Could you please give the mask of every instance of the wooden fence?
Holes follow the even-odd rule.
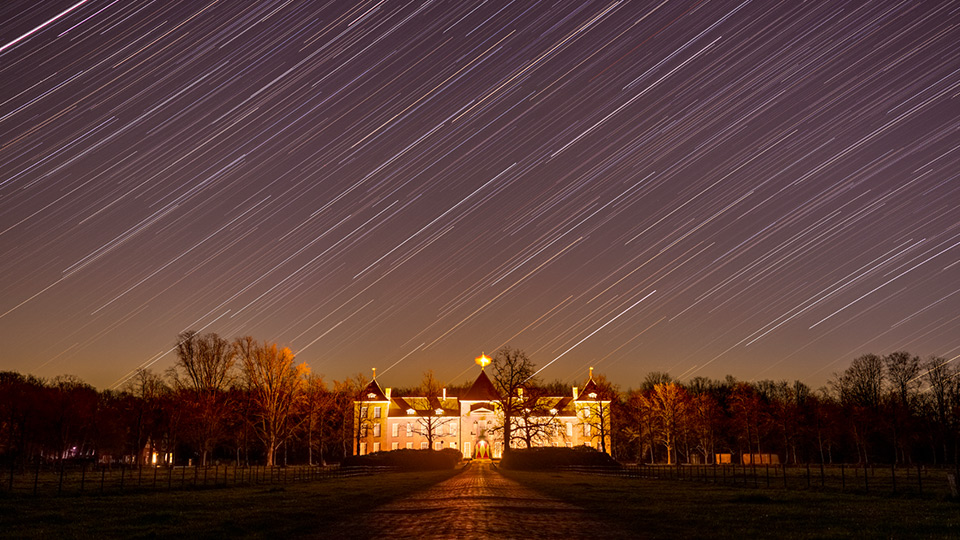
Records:
[[[822,465],[818,464],[798,465],[745,465],[726,464],[722,465],[628,465],[618,469],[605,469],[586,467],[569,467],[573,472],[614,476],[629,478],[645,478],[696,482],[744,487],[795,490],[812,490],[869,494],[909,495],[927,497],[957,497],[955,480],[958,476],[953,467],[869,465]]]
[[[137,491],[199,489],[208,489],[241,486],[300,483],[372,474],[391,470],[390,468],[374,467],[309,466],[267,467],[260,466],[242,467],[227,465],[181,467],[125,466],[96,466],[89,464],[78,466],[63,466],[57,463],[45,463],[41,462],[28,469],[9,469],[0,483],[0,493],[18,496],[66,496],[112,494]]]

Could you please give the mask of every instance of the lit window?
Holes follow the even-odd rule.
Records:
[[[360,455],[366,455],[367,451],[367,445],[365,442],[361,442],[359,446],[359,451]]]
[[[364,406],[365,407],[361,407],[361,411],[360,414],[361,418],[366,418],[368,415],[368,407]]]
[[[451,442],[450,443],[450,448],[452,448],[456,449],[457,447],[457,442],[455,441]]]
[[[396,422],[392,424],[392,436],[394,437],[398,437],[399,435],[399,423]]]
[[[464,453],[463,451],[464,456],[471,457],[471,441],[470,443],[469,441],[464,443]]]
[[[583,427],[583,435],[586,436],[590,436],[591,432],[591,428],[590,424],[584,424]]]
[[[421,442],[421,450],[425,450],[428,449],[428,444],[426,441],[422,441],[424,442]]]
[[[411,436],[412,436],[413,427],[412,423],[407,422],[406,427],[406,436],[410,437]]]
[[[585,408],[584,410],[583,408],[583,416],[586,418],[590,417],[591,413],[591,412],[589,408]]]
[[[434,444],[434,449],[437,450],[441,450],[442,448],[443,443],[440,441],[436,441]]]
[[[591,443],[588,441],[584,443],[584,446],[588,447],[592,447]]]
[[[567,422],[566,425],[566,434],[569,438],[573,436],[573,423],[571,422]]]
[[[405,446],[406,449],[413,449],[413,443],[411,442],[407,442]]]
[[[374,407],[374,418],[381,418],[381,413],[382,407],[377,406],[379,407]]]
[[[381,446],[379,442],[374,442],[373,445],[373,452],[375,453],[380,451],[380,446]]]
[[[381,424],[377,423],[373,425],[373,436],[376,437],[380,437],[381,435]]]
[[[399,448],[399,443],[397,442],[392,442],[391,445],[391,450],[398,450]]]
[[[450,435],[456,435],[457,433],[457,429],[458,423],[454,422],[450,424]]]
[[[417,412],[412,408],[408,409],[407,410],[407,414],[409,415],[413,415]]]

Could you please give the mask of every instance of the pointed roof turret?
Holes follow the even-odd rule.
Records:
[[[578,401],[588,401],[586,400],[597,401],[600,393],[597,383],[594,381],[592,376],[593,372],[593,367],[589,367],[589,378],[587,382],[579,392],[576,399]]]
[[[496,401],[500,399],[497,390],[483,369],[481,369],[481,372],[470,388],[461,399],[467,401]]]
[[[361,401],[390,401],[376,380],[376,368],[373,368],[373,378],[369,384],[365,388],[361,394]]]

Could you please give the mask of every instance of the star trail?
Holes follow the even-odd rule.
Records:
[[[525,350],[547,380],[573,381],[593,366],[623,387],[636,386],[650,370],[678,376],[799,379],[818,387],[860,353],[903,351],[956,359],[960,353],[960,5],[953,2],[565,1],[303,1],[11,1],[0,8],[0,368],[48,377],[70,372],[99,387],[116,387],[140,366],[161,372],[172,364],[176,335],[188,329],[270,340],[290,347],[316,372],[338,379],[377,366],[399,384],[413,384],[427,368],[456,383],[477,354],[508,344]]]

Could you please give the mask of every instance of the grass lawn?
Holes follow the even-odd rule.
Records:
[[[729,487],[687,481],[617,478],[562,472],[532,472],[500,470],[504,475],[540,492],[577,505],[627,529],[642,538],[960,538],[960,504],[942,499],[915,498]]]
[[[273,536],[278,539],[294,536],[322,536],[325,527],[383,503],[425,488],[454,475],[456,470],[386,474],[281,485],[145,492],[102,496],[39,497],[0,495],[0,538],[98,538],[111,537],[134,538],[173,537],[206,538]]]

